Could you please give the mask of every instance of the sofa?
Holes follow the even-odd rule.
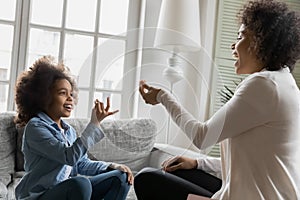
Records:
[[[105,136],[102,140],[91,148],[88,152],[88,156],[94,160],[101,160],[126,164],[131,168],[134,174],[135,174],[144,167],[148,166],[158,168],[164,160],[175,155],[184,155],[192,157],[200,156],[195,152],[170,145],[155,143],[155,139],[157,132],[156,123],[151,119],[123,119],[121,120],[107,120],[102,122],[101,126],[104,132]],[[22,127],[16,127],[14,120],[15,112],[4,112],[0,114],[0,199],[11,200],[15,199],[14,190],[19,181],[24,174],[24,170],[23,166],[24,162],[24,158],[21,149],[23,132],[24,128]],[[88,119],[67,118],[66,121],[80,134],[90,120]],[[132,186],[128,195],[127,200],[137,200]]]

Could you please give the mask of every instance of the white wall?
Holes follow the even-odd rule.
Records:
[[[201,35],[202,49],[200,52],[180,54],[187,61],[183,61],[182,66],[181,66],[184,72],[184,79],[174,84],[173,93],[178,100],[193,116],[202,121],[207,119],[209,114],[209,93],[211,82],[211,58],[213,58],[214,50],[213,52],[215,32],[216,6],[218,0],[199,0],[200,10],[200,17]],[[153,43],[155,35],[155,28],[157,24],[160,10],[161,0],[146,0],[146,9],[144,25],[145,27],[143,41],[143,49],[141,65],[140,78],[147,81],[151,85],[170,90],[170,85],[164,78],[162,74],[163,70],[168,67],[167,60],[171,55],[171,53],[153,48]],[[158,128],[157,142],[166,142],[166,135],[169,116],[163,106],[159,105],[154,106],[146,105],[140,96],[138,102],[138,117],[149,117],[156,121]],[[178,146],[186,148],[195,149],[191,142],[178,128],[173,122],[171,122],[169,143]]]

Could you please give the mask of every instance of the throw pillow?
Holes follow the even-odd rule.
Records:
[[[148,165],[149,160],[149,156],[154,144],[157,131],[155,122],[150,119],[122,119],[124,120],[105,121],[101,123],[101,127],[104,132],[105,136],[100,142],[94,145],[94,147],[89,150],[91,154],[95,156],[98,160],[102,160],[106,161],[119,163],[128,165],[134,173],[135,173],[144,167]]]
[[[88,155],[90,159],[105,161],[110,162],[114,162],[128,165],[134,173],[138,171],[149,164],[149,156],[154,144],[157,131],[155,122],[151,119],[124,119],[122,120],[106,120],[101,123],[101,127],[104,132],[105,136],[100,142],[96,144],[88,151]],[[76,131],[79,137],[86,126],[89,122],[89,119],[69,118],[65,119]]]

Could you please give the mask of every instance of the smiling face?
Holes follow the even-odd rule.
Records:
[[[236,61],[234,64],[236,73],[239,74],[251,74],[255,72],[261,71],[263,67],[263,64],[257,59],[255,50],[252,46],[251,48],[251,43],[253,40],[253,36],[251,32],[243,25],[241,25],[238,34],[237,42],[232,45],[232,54]]]
[[[69,81],[65,79],[59,79],[54,82],[53,86],[50,91],[51,93],[52,98],[46,110],[47,115],[53,120],[60,126],[60,121],[61,117],[69,117],[73,108],[74,103],[73,100],[73,90],[71,85]]]

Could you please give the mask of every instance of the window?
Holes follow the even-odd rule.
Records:
[[[246,1],[236,0],[219,0],[219,8],[217,28],[216,43],[215,61],[217,65],[218,73],[214,75],[215,77],[214,85],[215,97],[215,101],[213,105],[213,112],[216,112],[223,104],[220,99],[221,99],[219,92],[223,89],[225,85],[234,91],[236,87],[236,83],[238,83],[246,76],[236,75],[234,69],[234,61],[235,61],[232,57],[230,48],[231,44],[235,42],[236,38],[236,34],[239,28],[237,24],[236,18],[236,14]],[[293,9],[300,11],[300,4],[299,0],[285,0],[289,5]],[[300,62],[295,69],[293,73],[299,87],[300,85]],[[209,154],[213,156],[219,156],[219,145],[214,146]]]
[[[129,67],[133,68],[136,62],[133,56],[127,56],[128,46],[134,46],[137,42],[138,38],[129,37],[128,31],[138,28],[138,21],[140,6],[139,1],[135,0],[91,0],[87,1],[75,0],[11,0],[0,3],[0,28],[1,36],[0,41],[1,45],[0,50],[0,110],[14,110],[14,86],[18,75],[25,69],[30,67],[36,59],[44,55],[52,55],[58,60],[64,60],[64,63],[70,68],[72,73],[76,76],[79,89],[79,101],[72,115],[78,117],[88,117],[93,104],[94,99],[98,98],[103,101],[106,97],[111,96],[112,108],[121,110],[115,117],[119,119],[122,115],[121,102],[123,98],[128,98],[128,90],[134,90],[134,88],[128,88],[126,84],[133,85],[125,81],[124,75]]]
[[[0,110],[6,110],[6,107],[8,103],[8,99],[7,98],[8,94],[8,90],[9,80],[11,69],[11,60],[13,44],[13,39],[15,23],[16,1],[12,0],[13,1],[9,1],[5,2],[5,5],[1,5],[0,8],[0,30],[1,34],[0,41],[1,44],[0,49]]]

